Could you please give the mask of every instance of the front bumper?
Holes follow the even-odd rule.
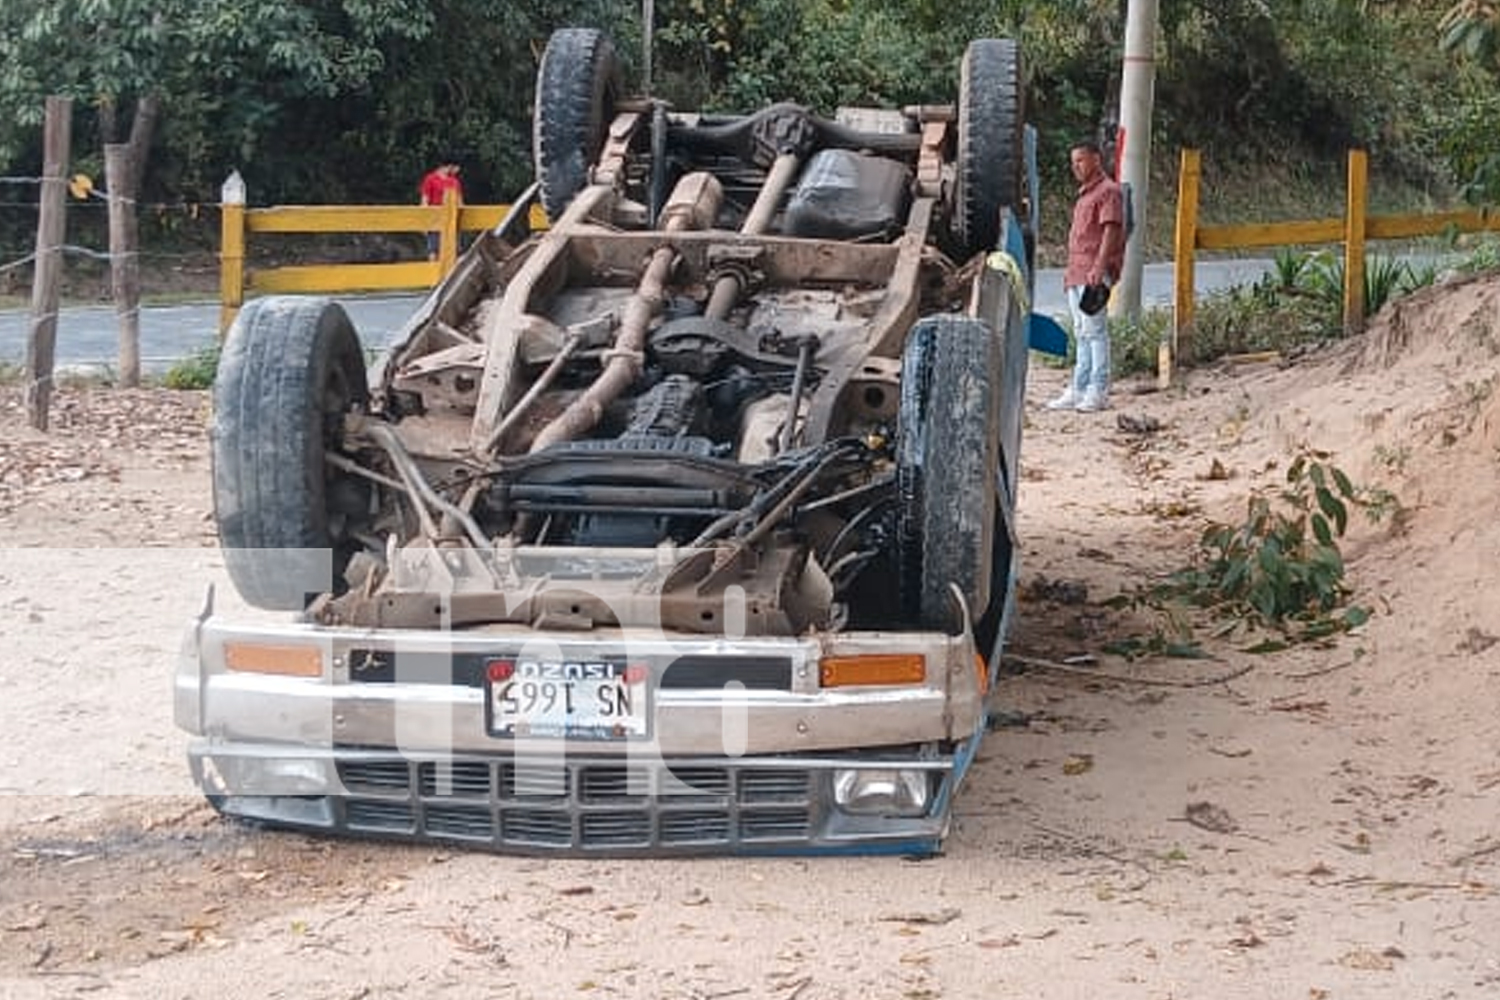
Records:
[[[983,678],[968,635],[851,633],[812,638],[726,640],[618,633],[605,638],[535,633],[521,628],[461,633],[342,630],[303,625],[244,628],[206,616],[190,628],[176,679],[177,724],[198,736],[188,751],[194,777],[215,806],[228,815],[289,827],[362,836],[455,843],[513,853],[639,855],[751,853],[932,853],[946,834],[951,800],[983,733]],[[649,730],[643,739],[495,737],[487,728],[485,683],[464,664],[542,641],[563,658],[620,655],[650,667]],[[824,688],[818,666],[823,656],[919,651],[927,660],[926,679],[920,684]],[[323,668],[317,677],[288,677],[228,669],[225,646],[244,643],[316,649]],[[850,799],[848,788],[872,784],[910,793],[896,804]],[[381,671],[361,670],[375,652]]]
[[[960,774],[953,757],[933,760],[889,756],[720,758],[628,762],[588,756],[550,760],[468,755],[423,758],[378,751],[284,748],[199,742],[189,750],[194,777],[221,813],[274,825],[359,836],[460,844],[510,853],[629,856],[746,853],[935,853],[948,827],[948,800]],[[853,815],[834,805],[834,775],[879,764],[883,773],[902,768],[930,783],[931,796],[921,816]],[[302,794],[286,794],[290,772],[296,772]]]

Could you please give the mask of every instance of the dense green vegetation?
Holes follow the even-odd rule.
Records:
[[[411,201],[422,170],[444,156],[463,161],[471,200],[501,200],[530,180],[530,94],[537,57],[553,27],[595,23],[612,32],[638,85],[642,34],[639,5],[593,0],[112,0],[40,0],[0,5],[0,170],[12,177],[39,173],[43,97],[58,92],[75,97],[74,169],[99,176],[102,142],[121,140],[146,99],[161,108],[141,195],[150,203],[212,202],[231,167],[246,175],[255,203]],[[1500,159],[1493,123],[1500,119],[1495,4],[1463,0],[1162,0],[1155,130],[1159,150],[1195,144],[1228,175],[1239,169],[1304,174],[1338,164],[1351,143],[1370,147],[1377,175],[1398,178],[1412,190],[1492,200],[1500,194]],[[1066,191],[1063,150],[1074,136],[1095,133],[1113,117],[1123,39],[1123,0],[657,0],[653,90],[679,105],[738,109],[789,96],[829,111],[838,103],[948,101],[954,96],[957,59],[968,37],[999,34],[1020,37],[1029,63],[1031,119],[1041,130],[1050,186]],[[8,249],[29,224],[5,215]],[[175,217],[146,218],[148,241]],[[24,203],[29,193],[11,185],[3,200]]]

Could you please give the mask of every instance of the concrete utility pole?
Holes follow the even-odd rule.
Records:
[[[1112,302],[1112,313],[1134,318],[1140,315],[1147,213],[1155,69],[1154,56],[1158,14],[1158,0],[1128,0],[1121,106],[1124,151],[1119,181],[1131,185],[1135,230],[1126,247],[1123,276]]]

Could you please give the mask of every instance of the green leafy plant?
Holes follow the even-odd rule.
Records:
[[[1477,241],[1457,267],[1460,271],[1473,274],[1500,269],[1500,240],[1486,235]]]
[[[179,390],[199,390],[211,388],[215,379],[220,356],[220,347],[216,344],[201,349],[190,356],[175,364],[164,373],[161,383],[167,388]]]
[[[1171,323],[1171,313],[1168,309],[1152,308],[1143,310],[1138,317],[1110,321],[1112,363],[1113,371],[1118,375],[1156,372],[1160,345],[1169,332]]]
[[[1275,253],[1270,274],[1274,279],[1276,289],[1291,290],[1299,288],[1312,259],[1307,253],[1281,248]]]
[[[1383,490],[1356,487],[1345,473],[1330,463],[1328,453],[1305,448],[1295,456],[1278,488],[1255,491],[1248,500],[1245,520],[1238,525],[1210,523],[1201,534],[1193,565],[1170,575],[1164,582],[1122,595],[1114,605],[1151,606],[1164,614],[1179,636],[1183,633],[1182,616],[1171,609],[1179,603],[1204,608],[1225,622],[1213,634],[1228,635],[1243,625],[1273,630],[1280,635],[1257,643],[1248,651],[1271,652],[1298,643],[1324,639],[1364,624],[1371,614],[1367,608],[1346,605],[1350,590],[1345,580],[1346,568],[1338,543],[1348,528],[1351,508],[1363,510],[1373,521],[1399,507],[1394,495]]]
[[[1355,489],[1345,474],[1322,461],[1327,455],[1304,451],[1289,466],[1283,487],[1275,494],[1255,493],[1248,501],[1246,521],[1239,525],[1211,524],[1199,540],[1205,560],[1199,567],[1183,572],[1179,578],[1207,603],[1240,615],[1253,614],[1269,625],[1310,613],[1322,615],[1339,605],[1347,593],[1343,580],[1345,567],[1334,539],[1346,533],[1349,503],[1357,500]]]

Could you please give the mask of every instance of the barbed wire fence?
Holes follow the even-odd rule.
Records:
[[[124,254],[112,254],[109,250],[69,243],[59,248],[65,255],[109,264],[118,257],[133,257],[139,260],[175,260],[182,261],[200,259],[205,252],[192,252],[135,249]],[[169,202],[146,201],[124,196],[113,196],[124,205],[155,215],[180,214],[194,220],[202,219],[206,213],[218,212],[220,204],[187,201]],[[36,261],[35,249],[0,246],[0,274],[20,270]],[[75,198],[69,205],[69,211],[86,210],[107,210],[111,196],[108,192],[90,188],[83,199]],[[23,210],[34,216],[39,210],[39,201],[0,197],[0,209]],[[0,192],[4,185],[21,185],[39,187],[43,180],[39,177],[0,175]]]
[[[40,176],[0,175],[0,218],[10,214],[9,225],[0,225],[0,229],[0,291],[11,293],[15,276],[31,271],[33,308],[26,321],[23,349],[30,343],[36,329],[47,323],[54,327],[64,311],[60,302],[53,308],[36,311],[35,276],[40,254],[55,253],[64,259],[102,264],[111,279],[122,263],[140,265],[141,261],[172,262],[201,261],[213,251],[144,250],[140,247],[116,252],[75,240],[41,250],[22,243],[25,233],[35,230],[41,211],[42,187],[48,180]],[[170,214],[208,223],[220,207],[219,203],[146,201],[93,188],[92,180],[82,174],[61,180],[71,189],[66,210],[70,223],[76,227],[77,213],[105,212],[119,203],[136,212],[159,218]],[[141,310],[138,283],[133,293],[124,297],[129,305],[124,307],[115,286],[108,298],[113,301],[123,344],[127,327],[134,327],[138,339]],[[48,396],[55,378],[51,371],[36,375],[26,370],[22,386],[28,399],[32,399],[40,387]],[[82,229],[97,232],[102,219],[90,217]],[[36,197],[26,197],[28,187],[36,192]],[[0,362],[9,367],[11,361],[0,356]]]

